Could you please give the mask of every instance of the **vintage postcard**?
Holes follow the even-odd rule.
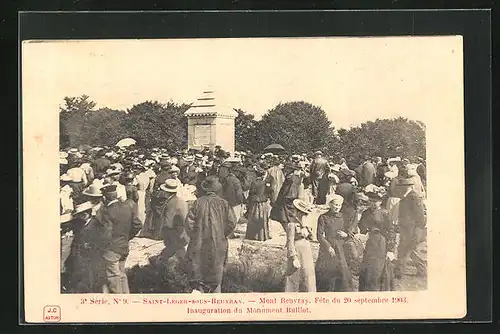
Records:
[[[22,42],[22,133],[24,313],[27,323],[190,322],[433,319],[459,319],[466,316],[463,45],[461,36],[414,37],[241,38],[136,40],[30,40]]]

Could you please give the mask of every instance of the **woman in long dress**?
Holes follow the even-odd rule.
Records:
[[[344,248],[346,240],[353,237],[345,231],[345,215],[341,210],[344,199],[339,195],[335,195],[329,203],[330,209],[328,212],[320,216],[318,220],[317,237],[320,245],[318,257],[315,268],[317,287],[317,292],[339,292],[354,291],[354,283],[351,271],[348,265]]]
[[[370,208],[364,211],[359,223],[360,232],[364,234],[369,234],[365,247],[364,254],[360,269],[359,286],[359,291],[390,291],[394,290],[394,286],[392,262],[394,260],[395,236],[394,225],[388,212],[381,207],[382,201],[382,195],[378,193],[372,192],[367,194],[370,200]]]
[[[270,207],[269,202],[273,197],[272,180],[272,176],[268,175],[266,169],[262,168],[258,168],[256,171],[257,178],[253,180],[250,186],[248,200],[248,221],[245,239],[264,241],[271,238],[269,230],[269,209]]]

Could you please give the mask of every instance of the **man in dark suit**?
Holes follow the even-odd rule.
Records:
[[[141,222],[138,217],[138,213],[136,207],[124,202],[119,201],[117,196],[116,185],[107,185],[100,189],[104,196],[104,207],[101,213],[102,224],[105,226],[107,243],[103,256],[106,266],[107,286],[110,293],[123,294],[129,293],[128,280],[125,271],[125,262],[129,252],[129,241],[135,236],[142,226]]]
[[[399,203],[399,213],[398,220],[400,237],[398,249],[398,257],[395,269],[395,276],[399,279],[404,272],[408,256],[410,257],[417,270],[417,276],[426,276],[427,272],[427,260],[419,250],[420,246],[426,239],[426,219],[423,201],[413,189],[414,181],[410,178],[398,180],[397,187],[401,189],[401,199]]]
[[[238,222],[242,215],[242,205],[245,201],[243,193],[243,189],[240,181],[235,175],[233,171],[234,167],[232,165],[229,169],[229,174],[225,177],[220,177],[220,181],[222,182],[222,196],[229,204],[232,208],[237,219]]]

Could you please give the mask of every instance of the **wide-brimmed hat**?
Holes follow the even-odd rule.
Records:
[[[203,159],[203,155],[198,153],[196,155],[195,153],[195,158],[196,160],[200,160]]]
[[[60,176],[60,181],[67,182],[72,182],[72,180],[71,176],[67,175],[68,174],[64,174]]]
[[[64,158],[60,158],[59,160],[59,164],[62,165],[66,165],[68,164],[68,160]]]
[[[83,190],[82,194],[86,196],[93,197],[102,197],[102,193],[101,191],[102,185],[97,183],[98,182],[95,182],[90,185],[90,186]]]
[[[91,202],[87,201],[87,202],[82,203],[76,206],[75,210],[73,214],[76,214],[74,215],[87,211],[92,210],[94,206]]]
[[[330,202],[331,204],[331,202],[336,203],[343,204],[344,200],[344,197],[340,195],[336,194],[334,194],[331,199]]]
[[[179,183],[177,180],[171,179],[167,179],[164,184],[160,185],[160,189],[167,192],[173,193],[177,193],[179,189]]]
[[[206,191],[209,192],[216,192],[222,188],[222,184],[219,181],[218,177],[212,176],[208,176],[201,184],[201,188]]]
[[[294,199],[296,200],[293,200],[293,206],[298,210],[304,213],[308,214],[312,212],[312,208],[307,203],[302,200],[298,199]]]
[[[73,219],[73,215],[71,213],[68,213],[60,215],[60,221],[61,225],[62,223],[66,223],[72,220]]]
[[[224,162],[225,163],[240,163],[241,161],[241,159],[237,157],[231,157],[227,158]]]
[[[194,156],[187,156],[183,158],[185,159],[184,160],[187,162],[193,162],[194,160]]]

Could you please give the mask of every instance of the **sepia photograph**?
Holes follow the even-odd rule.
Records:
[[[108,295],[138,295],[137,304],[183,304],[179,296],[259,295],[245,305],[246,316],[312,313],[309,304],[322,303],[315,293],[327,293],[328,303],[350,303],[342,293],[393,292],[401,295],[363,294],[356,304],[407,303],[407,294],[429,293],[431,276],[444,286],[443,269],[455,277],[460,301],[465,268],[464,219],[456,220],[463,212],[463,150],[440,146],[452,138],[460,146],[464,136],[451,137],[456,129],[463,130],[461,37],[377,37],[166,39],[162,40],[80,40],[23,42],[24,108],[38,109],[42,117],[31,122],[47,117],[52,123],[50,138],[35,138],[37,143],[51,140],[50,189],[59,195],[45,198],[55,221],[43,220],[50,227],[42,232],[50,236],[50,282],[57,283],[60,296],[78,295],[79,304],[109,303]],[[189,306],[187,314],[222,313]],[[449,203],[455,203],[456,215],[446,217]],[[451,154],[455,159],[448,171],[445,164]],[[273,293],[292,293],[290,299]],[[455,176],[455,184],[442,184]],[[443,229],[451,232],[451,237],[441,235]],[[442,197],[445,186],[449,197]]]

